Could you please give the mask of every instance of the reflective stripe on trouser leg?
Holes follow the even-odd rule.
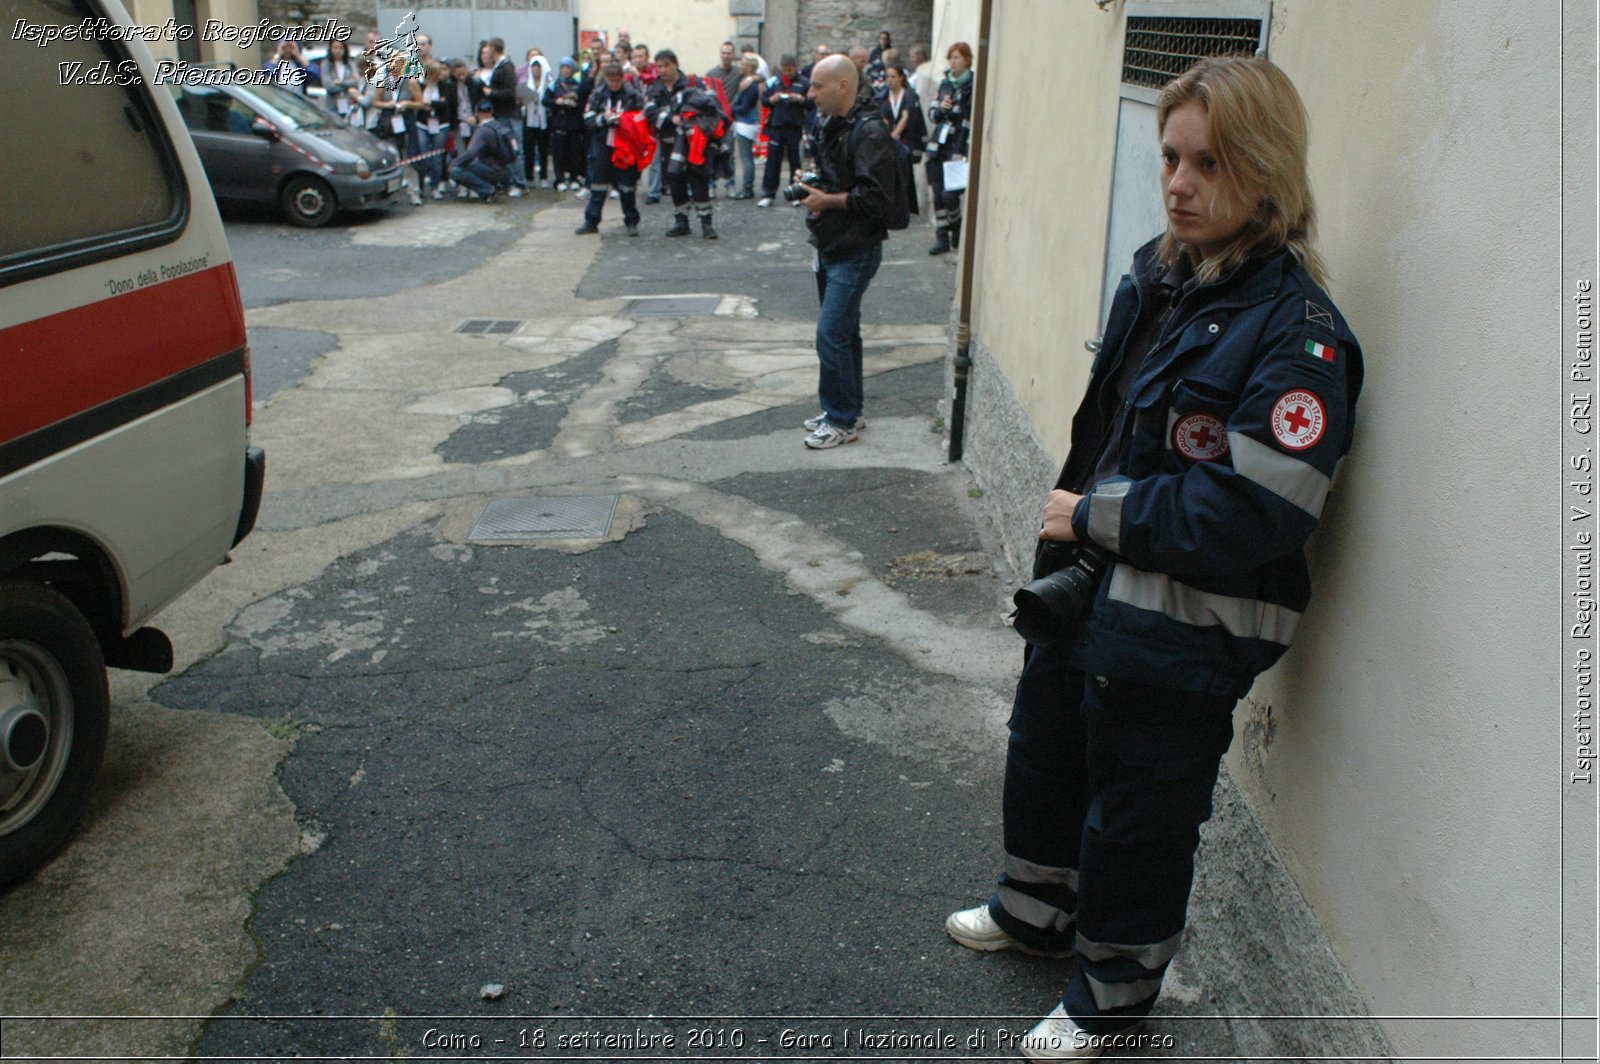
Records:
[[[633,171],[633,181],[628,183],[618,180],[617,187],[625,224],[630,225],[637,225],[640,219],[636,196],[637,178],[637,171]]]
[[[591,180],[590,193],[584,214],[586,222],[592,225],[597,225],[601,219],[604,206],[607,199],[609,188],[608,184]]]
[[[1056,950],[1071,944],[1067,937],[1074,928],[1077,914],[1076,907],[1077,873],[1076,869],[1041,865],[1006,853],[1000,884],[990,908],[997,922],[1014,937],[1031,945]]]
[[[1220,761],[1232,739],[1232,698],[1151,687],[1115,678],[1105,685],[1086,683],[1080,707],[1085,728],[1089,798],[1078,849],[1079,891],[1076,947],[1080,960],[1062,1003],[1075,1022],[1089,1033],[1109,1033],[1149,1013],[1158,995],[1164,974],[1182,940],[1200,827],[1209,817]]]
[[[1073,949],[1075,922],[1081,911],[1079,843],[1087,803],[1085,731],[1079,710],[1084,688],[1084,675],[1070,667],[1071,646],[1064,643],[1051,647],[1030,647],[1015,693],[1009,727],[1003,795],[1005,859],[992,909],[996,922],[1016,939],[1036,949],[1057,952]]]

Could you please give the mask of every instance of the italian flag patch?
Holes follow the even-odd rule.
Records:
[[[1335,361],[1336,349],[1309,339],[1305,343],[1305,352],[1310,355],[1323,361],[1331,363]]]

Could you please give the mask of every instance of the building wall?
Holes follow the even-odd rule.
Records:
[[[875,48],[880,30],[889,30],[893,44],[904,52],[912,43],[927,42],[931,28],[933,0],[799,0],[799,46],[796,53],[809,55],[818,44],[826,44],[836,51],[845,51],[857,45]]]
[[[203,32],[208,20],[214,19],[229,27],[254,25],[259,19],[256,0],[197,0],[196,17],[199,30]],[[201,61],[208,63],[233,63],[240,66],[258,67],[264,59],[260,48],[243,49],[227,42],[201,40],[197,37]],[[172,0],[127,0],[125,5],[134,21],[142,25],[158,25],[175,16]],[[178,59],[177,42],[162,40],[149,42],[150,51],[158,59]]]
[[[605,29],[613,43],[619,29],[627,29],[633,41],[647,44],[653,52],[667,47],[676,53],[685,69],[698,74],[717,64],[721,42],[735,38],[737,25],[728,0],[673,0],[669,3],[634,0],[579,0],[576,8],[581,29]]]
[[[1548,605],[1562,600],[1556,571],[1530,545],[1553,537],[1547,485],[1527,473],[1550,466],[1555,441],[1518,427],[1553,422],[1554,381],[1531,371],[1533,353],[1561,351],[1560,321],[1549,312],[1558,279],[1561,6],[1469,0],[1275,0],[1269,49],[1303,94],[1312,122],[1311,168],[1333,295],[1366,349],[1366,382],[1356,442],[1312,547],[1317,591],[1292,653],[1260,681],[1236,713],[1239,734],[1228,767],[1373,1011],[1381,1016],[1551,1014],[1559,998],[1558,766],[1544,707],[1558,704],[1560,665]],[[1090,367],[1084,341],[1098,335],[1124,9],[1082,4],[994,6],[972,320],[975,354],[966,458],[1000,512],[1013,565],[1027,565],[1045,491],[1067,448],[1069,423]],[[1521,1055],[1545,1044],[1512,1025],[1431,1025],[1389,1020],[1386,1032],[1401,1054]],[[977,0],[938,0],[935,34],[942,49],[956,24],[976,25]],[[1032,60],[1048,40],[1048,80]]]

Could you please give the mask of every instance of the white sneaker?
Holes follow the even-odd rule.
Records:
[[[828,449],[855,442],[858,438],[858,432],[853,428],[842,428],[825,422],[803,441],[808,449]]]
[[[820,414],[807,419],[803,422],[803,426],[809,431],[814,431],[821,427],[826,421],[825,414]],[[858,432],[866,428],[867,423],[865,417],[859,417],[855,420],[853,428]]]
[[[1060,1003],[1024,1036],[1019,1045],[1021,1055],[1028,1059],[1053,1061],[1098,1059],[1110,1047],[1127,1048],[1125,1038],[1139,1026],[1137,1022],[1115,1033],[1103,1035],[1092,1035],[1082,1029],[1066,1012]]]
[[[538,189],[546,189],[550,187],[549,184],[548,179],[544,178],[540,178],[538,182]]]
[[[519,198],[525,195],[525,190],[519,186],[512,185],[509,189],[507,195],[512,198]]]
[[[583,200],[589,197],[589,189],[580,187],[576,191],[574,195],[574,199]]]
[[[445,196],[444,188],[435,185],[431,195],[434,200],[443,200]]]
[[[612,189],[609,194],[609,199],[619,199],[620,197],[618,190]]]
[[[770,207],[773,202],[772,198],[764,196],[756,202],[756,206],[759,208],[763,208]]]
[[[958,943],[971,949],[985,952],[1011,950],[1042,957],[1063,958],[1072,956],[1072,950],[1058,951],[1045,951],[1030,947],[1014,938],[995,921],[989,906],[985,903],[977,907],[952,913],[945,921],[945,930]]]
[[[564,181],[556,183],[555,190],[559,192],[564,192],[568,190],[568,184]]]

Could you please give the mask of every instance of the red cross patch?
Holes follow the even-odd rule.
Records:
[[[1289,450],[1299,451],[1312,447],[1322,438],[1326,428],[1326,411],[1318,395],[1306,390],[1293,390],[1284,394],[1274,406],[1271,419],[1272,432],[1279,443]]]
[[[1228,452],[1226,428],[1218,418],[1205,414],[1192,414],[1178,420],[1173,429],[1172,446],[1188,459],[1195,461],[1212,461],[1222,457]]]

